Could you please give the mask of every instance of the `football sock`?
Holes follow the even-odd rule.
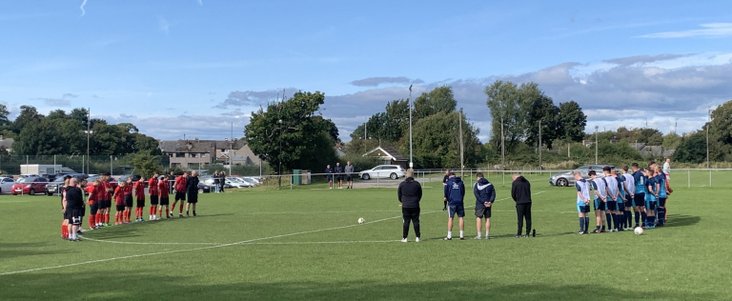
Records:
[[[478,231],[477,233],[477,237],[481,237],[482,236],[482,232]]]
[[[580,232],[584,232],[585,227],[584,222],[585,224],[585,218],[583,217],[579,217],[579,220]]]
[[[68,229],[67,225],[63,224],[61,226],[61,234],[64,239],[68,238]]]
[[[634,217],[635,223],[635,225],[639,225],[640,221],[640,213],[639,211],[635,211]]]
[[[96,225],[96,216],[93,214],[91,214],[88,219],[89,226],[90,228],[94,228]]]
[[[452,238],[452,233],[453,232],[449,231],[447,233],[447,238]]]
[[[464,231],[462,230],[459,232],[460,236],[458,237],[463,238],[464,236]]]
[[[613,229],[612,224],[614,221],[611,213],[606,213],[605,219],[607,224],[607,228],[609,229]]]
[[[589,217],[585,217],[584,220],[585,218],[585,226],[584,231],[586,232],[590,232],[588,231],[589,229]]]
[[[641,218],[644,222],[644,224],[647,219],[647,214],[645,212],[641,212]]]

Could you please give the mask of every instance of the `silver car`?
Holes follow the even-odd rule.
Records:
[[[383,178],[384,179],[389,178],[395,180],[399,178],[404,177],[406,172],[401,166],[397,165],[380,165],[370,169],[359,172],[359,177],[364,180],[379,178]]]
[[[549,183],[554,186],[569,186],[574,184],[575,180],[571,170],[564,172],[552,175],[549,179]],[[581,172],[584,179],[589,178],[588,174],[590,170],[595,170],[598,174],[599,177],[602,177],[602,171],[605,166],[608,166],[614,169],[616,167],[612,165],[606,165],[599,164],[595,165],[589,165],[581,166],[575,169]]]

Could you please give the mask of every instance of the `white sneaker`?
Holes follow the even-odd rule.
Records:
[[[404,238],[400,241],[403,243],[407,243],[408,242],[407,238]]]
[[[420,238],[418,236],[415,240],[415,242],[420,242]]]
[[[474,238],[476,240],[481,240],[482,238],[483,237],[479,235]]]

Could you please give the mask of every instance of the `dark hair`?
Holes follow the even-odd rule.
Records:
[[[455,176],[455,173],[451,171],[449,172],[449,176]]]
[[[112,175],[108,172],[104,172],[103,174],[102,172],[102,176],[110,176]]]
[[[629,168],[628,165],[623,165],[622,169],[625,171],[628,171]]]
[[[485,177],[484,176],[482,172],[478,172],[477,174],[476,172],[476,177],[483,178],[481,177]]]
[[[603,171],[610,172],[612,169],[611,170],[610,166],[604,166],[603,169]]]
[[[632,165],[630,166],[638,168],[639,167],[638,163],[632,163]]]
[[[588,173],[589,176],[595,176],[596,174],[597,173],[593,170],[590,170]]]

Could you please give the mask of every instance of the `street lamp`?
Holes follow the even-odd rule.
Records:
[[[281,188],[282,172],[281,166],[282,154],[282,127],[283,121],[282,119],[278,119],[279,137],[279,142],[278,163],[278,187]]]

